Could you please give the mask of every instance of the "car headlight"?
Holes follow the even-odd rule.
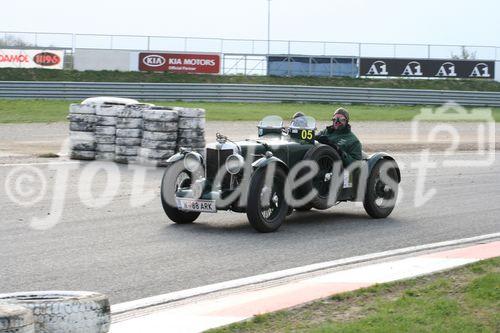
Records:
[[[201,166],[202,164],[202,160],[200,155],[196,153],[192,152],[190,152],[185,155],[184,160],[184,166],[188,171],[193,172],[197,171]]]
[[[234,154],[229,156],[226,160],[225,165],[227,171],[231,174],[236,174],[240,172],[244,165],[244,160],[242,156],[238,154]]]

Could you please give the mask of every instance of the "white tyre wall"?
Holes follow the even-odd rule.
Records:
[[[115,152],[115,145],[113,144],[97,144],[96,147],[96,152]]]
[[[143,116],[143,112],[144,108],[136,107],[132,106],[128,106],[123,109],[118,111],[117,113],[117,117],[128,118],[142,118]]]
[[[94,160],[96,155],[95,151],[90,151],[76,150],[72,150],[70,153],[70,159],[81,160]]]
[[[180,138],[191,139],[200,139],[205,137],[205,133],[204,130],[198,129],[180,129],[178,133],[178,137]]]
[[[96,136],[112,136],[116,135],[116,127],[112,126],[96,126],[95,128],[95,132]]]
[[[30,309],[33,314],[35,325],[35,331],[38,333],[104,333],[109,331],[111,318],[110,311],[110,306],[108,298],[101,294],[88,292],[36,292],[32,293],[22,293],[6,294],[0,295],[0,302],[4,302],[17,305]]]
[[[177,140],[178,135],[177,132],[160,132],[144,131],[143,134],[143,139],[158,141],[173,141]]]
[[[95,159],[95,160],[106,161],[113,161],[115,158],[115,153],[113,152],[96,152]]]
[[[143,124],[143,120],[140,118],[123,118],[119,117],[116,122],[116,128],[119,129],[141,129]]]
[[[116,140],[116,136],[114,135],[98,135],[94,137],[97,144],[114,144]]]
[[[141,145],[142,148],[158,149],[171,150],[175,150],[177,145],[176,141],[158,141],[143,139]]]
[[[22,307],[18,305],[6,304],[0,304],[0,333],[35,333],[34,319],[31,310],[27,308]]]
[[[116,133],[117,138],[120,137],[139,138],[143,137],[142,136],[142,130],[138,129],[118,129],[117,128]]]
[[[116,155],[129,156],[137,156],[139,147],[121,146],[116,146],[115,153]]]
[[[130,156],[116,155],[114,159],[115,162],[122,164],[130,164],[137,163],[138,159],[137,156]]]
[[[118,112],[121,110],[123,110],[124,106],[120,105],[97,105],[96,108],[96,115],[101,116],[116,117]]]
[[[153,159],[167,159],[174,155],[176,151],[172,150],[153,149],[145,148],[140,148],[139,151],[139,156],[144,158]]]
[[[96,116],[96,125],[101,126],[116,126],[117,120],[117,118],[116,117],[106,116]]]
[[[140,146],[142,141],[142,139],[140,138],[131,138],[123,137],[120,137],[116,138],[116,145],[123,146]]]
[[[70,138],[70,149],[73,150],[85,150],[92,151],[96,149],[96,142],[93,138],[93,140],[85,140],[74,138]]]
[[[205,118],[180,118],[178,124],[179,129],[204,129],[205,127]]]
[[[96,111],[95,107],[93,105],[75,104],[70,104],[69,113],[72,114],[80,114],[91,115],[95,115]]]
[[[96,128],[95,123],[79,122],[70,122],[70,127],[69,125],[70,131],[92,132],[94,132]]]
[[[144,130],[156,132],[176,132],[178,127],[176,122],[163,122],[149,121],[145,121],[143,126]]]
[[[143,119],[147,121],[169,122],[177,122],[179,117],[177,111],[167,110],[149,109],[145,109],[143,115]]]
[[[174,108],[178,113],[180,118],[204,118],[206,113],[207,112],[203,109],[199,108]]]
[[[67,118],[70,122],[87,123],[96,123],[97,119],[98,118],[94,115],[78,114],[71,114],[67,116]]]

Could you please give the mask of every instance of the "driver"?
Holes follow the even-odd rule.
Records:
[[[338,151],[342,159],[344,167],[346,167],[356,160],[362,160],[362,145],[356,136],[352,133],[350,124],[349,123],[349,114],[347,110],[343,108],[338,108],[334,113],[332,119],[333,124],[322,131],[317,135],[316,140],[321,143],[330,145]]]
[[[293,115],[292,120],[290,126],[293,127],[302,128],[306,128],[308,124],[307,123],[307,119],[305,118],[305,114],[301,112],[297,112]]]

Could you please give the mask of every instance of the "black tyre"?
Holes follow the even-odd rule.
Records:
[[[185,170],[182,162],[177,162],[168,166],[167,167],[162,179],[161,190],[161,202],[164,210],[169,219],[178,224],[186,224],[194,222],[199,216],[201,212],[187,212],[179,210],[174,204],[175,202],[175,194],[179,188],[190,188],[192,178],[191,173]]]
[[[310,202],[304,205],[299,207],[295,207],[295,210],[300,211],[308,211],[312,209],[313,207],[312,203]]]
[[[398,193],[399,184],[398,169],[397,164],[391,160],[384,160],[384,159],[377,162],[377,163],[373,168],[368,179],[363,205],[367,214],[374,218],[384,218],[390,215],[395,206]]]
[[[255,171],[250,181],[248,201],[247,204],[247,216],[250,223],[257,231],[265,233],[277,230],[283,222],[288,212],[288,206],[285,199],[284,191],[286,179],[286,174],[281,167],[276,167],[272,179],[272,184],[266,184],[266,174],[267,168],[261,168]]]
[[[331,182],[337,180],[336,176],[332,171],[337,171],[340,175],[343,169],[341,158],[333,148],[327,145],[322,144],[312,147],[304,156],[304,160],[310,160],[315,162],[318,164],[319,170],[312,180],[308,182],[301,187],[301,194],[304,196],[310,193],[314,189],[316,189],[318,193],[308,204],[313,208],[323,210],[331,207],[337,202],[329,202],[329,198]],[[337,170],[333,170],[335,165]]]

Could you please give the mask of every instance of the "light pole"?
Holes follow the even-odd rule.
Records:
[[[271,0],[267,0],[268,2],[268,18],[267,41],[267,53],[269,56],[270,52],[270,41],[271,23]]]

